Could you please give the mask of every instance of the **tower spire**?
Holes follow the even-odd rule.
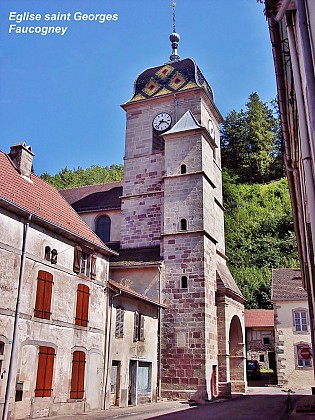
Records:
[[[172,47],[172,53],[170,57],[170,60],[173,61],[177,61],[181,58],[180,57],[178,54],[177,49],[180,38],[179,34],[177,33],[176,32],[176,15],[175,10],[176,4],[174,1],[171,5],[173,10],[173,31],[171,35],[170,34],[170,39]]]

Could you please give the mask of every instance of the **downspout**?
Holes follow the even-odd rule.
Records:
[[[283,0],[283,1],[275,18],[275,19],[277,22],[281,21],[291,1],[292,0]]]
[[[106,373],[109,349],[109,344],[108,346],[109,338],[108,320],[109,314],[109,290],[108,285],[105,289],[107,295],[106,298],[106,316],[105,329],[104,350],[104,359],[103,380],[103,391],[104,389],[103,398],[103,407],[102,407],[105,411],[106,401],[106,390],[105,386],[106,378]]]
[[[298,110],[299,126],[301,143],[301,156],[305,177],[305,185],[307,201],[306,205],[308,209],[308,215],[310,219],[311,236],[313,247],[315,243],[315,237],[314,233],[315,225],[315,194],[310,143],[303,93],[301,77],[299,69],[299,64],[296,46],[293,29],[292,15],[287,14],[287,29],[290,51],[296,97]],[[306,276],[307,288],[312,294],[314,296],[314,271],[312,267],[314,266],[314,259],[312,252],[308,254],[310,265],[308,272]],[[308,294],[309,298],[310,324],[311,336],[313,345],[314,347],[314,316],[313,299],[310,298],[310,294]],[[304,231],[307,235],[307,227],[304,227]],[[299,187],[300,189],[300,182],[298,182]]]
[[[112,327],[112,321],[113,303],[113,299],[117,296],[121,295],[121,290],[116,294],[111,297],[110,298],[110,322],[108,339],[107,358],[106,376],[105,383],[105,388],[104,405],[104,409],[106,409],[107,391],[109,372],[109,366],[111,355],[111,347]],[[108,292],[110,295],[110,290],[108,287]]]
[[[21,295],[23,287],[24,273],[25,264],[26,256],[26,247],[28,231],[31,219],[31,215],[29,215],[28,220],[24,224],[23,240],[22,244],[21,259],[17,296],[15,314],[14,323],[11,352],[9,368],[7,381],[5,398],[3,411],[2,420],[7,420],[7,418],[9,407],[11,391],[15,365],[15,359],[17,350],[18,340],[18,330],[20,313]]]
[[[156,402],[160,397],[161,399],[161,315],[162,311],[160,306],[158,309],[158,360],[157,385]],[[160,264],[158,268],[159,274],[159,303],[161,303],[162,295],[162,287],[161,270],[161,266]]]
[[[314,154],[315,144],[315,79],[313,57],[312,59],[311,41],[309,31],[309,25],[306,12],[305,1],[297,0],[297,12],[300,32],[301,40],[301,44],[303,53],[303,57],[305,69],[305,82],[307,87],[306,92],[306,101],[308,106],[310,123],[309,132],[309,139],[310,143],[311,153]]]

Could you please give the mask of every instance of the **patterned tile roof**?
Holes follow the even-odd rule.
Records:
[[[258,309],[245,309],[245,327],[274,327],[274,311],[272,310]]]
[[[81,238],[85,241],[95,245],[108,255],[113,253],[85,223],[55,188],[39,177],[32,173],[29,180],[22,177],[16,168],[8,155],[0,150],[0,200],[2,206],[12,204],[14,208],[30,213],[42,223],[50,225],[55,228],[59,228],[63,231]]]
[[[146,99],[151,97],[160,96],[198,87],[202,87],[210,98],[213,100],[213,93],[212,89],[202,74],[195,62],[191,58],[186,59],[147,69],[140,74],[136,80],[134,88],[134,94],[129,102],[131,102]]]
[[[77,212],[100,210],[121,209],[121,198],[123,181],[119,182],[114,182],[92,185],[60,190],[60,193]]]
[[[288,268],[284,269],[272,269],[272,295],[271,297],[272,301],[279,300],[307,300],[307,292],[304,290],[302,280],[301,273],[301,269],[293,269]]]

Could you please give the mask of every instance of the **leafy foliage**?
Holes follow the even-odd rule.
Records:
[[[97,184],[115,181],[119,181],[123,179],[123,165],[114,164],[109,167],[104,167],[97,165],[93,165],[85,170],[80,167],[72,170],[66,167],[61,169],[56,175],[51,175],[46,172],[41,175],[43,179],[55,186],[55,188],[60,189],[71,188],[80,186]]]
[[[297,267],[299,265],[294,231],[293,226],[290,200],[287,182],[286,178],[266,184],[239,184],[225,169],[223,173],[224,197],[225,212],[226,252],[229,259],[229,266],[234,277],[242,292],[247,299],[246,308],[270,308],[271,274],[271,268]]]
[[[256,92],[249,95],[249,100],[246,105],[246,110],[241,109],[240,112],[233,110],[228,114],[222,126],[222,135],[221,139],[222,155],[222,165],[226,168],[242,183],[264,183],[284,176],[284,170],[282,160],[282,134],[280,124],[277,115],[278,110],[276,102],[272,101],[270,107],[267,103],[263,103]]]

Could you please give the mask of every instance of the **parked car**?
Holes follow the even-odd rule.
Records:
[[[260,366],[257,360],[247,360],[246,363],[246,368],[247,378],[258,379],[260,378],[261,374],[260,370]]]

